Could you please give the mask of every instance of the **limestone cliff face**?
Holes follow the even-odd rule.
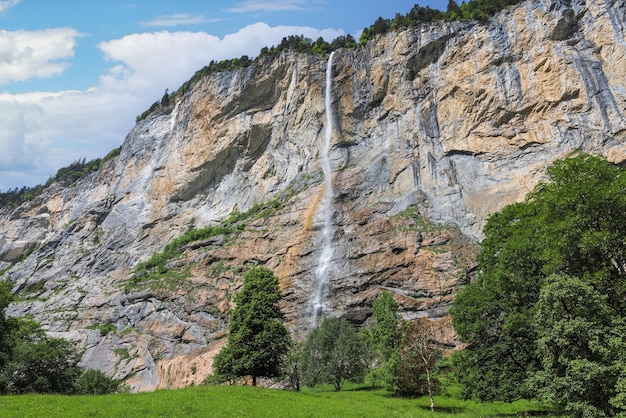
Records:
[[[326,60],[316,56],[285,54],[245,69],[214,74],[197,82],[166,111],[149,117],[130,131],[119,156],[72,188],[53,187],[34,200],[12,211],[0,208],[0,268],[23,300],[10,308],[13,315],[31,314],[53,334],[79,341],[85,349],[83,366],[105,370],[138,391],[200,383],[210,370],[212,356],[224,342],[231,297],[241,283],[241,273],[252,265],[263,264],[277,272],[285,296],[283,306],[291,330],[300,338],[305,332],[320,245],[320,204],[325,192],[319,163],[324,126],[324,96]],[[576,149],[603,154],[618,164],[626,161],[626,6],[624,0],[533,0],[501,13],[487,24],[451,23],[428,25],[384,36],[357,49],[336,51],[333,67],[333,109],[336,127],[330,152],[334,187],[334,255],[327,300],[329,311],[361,325],[369,316],[371,302],[383,288],[392,291],[407,319],[431,318],[450,331],[447,309],[457,290],[472,275],[476,248],[486,216],[510,202],[521,200],[541,178],[546,165]],[[219,224],[234,211],[243,213],[270,200],[273,204],[253,213],[234,234],[187,245],[182,258],[169,262],[176,279],[129,285],[135,266],[191,227]],[[449,332],[441,338],[453,345],[455,336]]]

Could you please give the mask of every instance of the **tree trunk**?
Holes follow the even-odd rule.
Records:
[[[424,363],[426,372],[427,381],[427,385],[430,402],[430,408],[433,413],[434,411],[434,401],[433,397],[431,381],[430,374],[430,367],[428,359],[427,359],[422,351],[420,351],[420,355]]]
[[[430,402],[430,408],[433,413],[434,411],[434,402],[432,390],[431,383],[430,375],[428,367],[426,368],[427,382],[428,391]]]
[[[256,387],[256,381],[257,377],[256,376],[252,376],[252,386],[255,387]]]

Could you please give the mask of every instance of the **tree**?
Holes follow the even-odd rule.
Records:
[[[287,385],[293,390],[300,391],[302,379],[302,356],[303,342],[293,341],[288,351],[283,360],[283,378]]]
[[[374,35],[381,34],[383,34],[387,32],[390,26],[390,21],[379,16],[370,29],[372,30]]]
[[[47,393],[74,394],[103,394],[117,391],[121,382],[106,376],[103,372],[95,370],[84,371],[79,365],[80,353],[73,342],[48,336],[37,322],[22,318],[8,318],[4,311],[14,299],[11,290],[12,286],[9,281],[0,281],[0,394]]]
[[[10,282],[6,280],[2,280],[0,283],[0,376],[11,358],[12,334],[17,325],[15,318],[7,318],[5,314],[5,310],[10,304],[13,299]],[[3,383],[0,381],[0,388]],[[2,392],[1,388],[0,393]]]
[[[20,325],[13,331],[13,339],[14,343],[11,348],[11,359],[3,370],[2,379],[6,393],[20,394],[25,393],[53,393],[72,394],[74,390],[74,384],[84,371],[78,365],[80,356],[73,343],[64,339],[48,337],[40,325],[33,321],[20,319],[16,322]]]
[[[450,13],[456,13],[457,15],[461,15],[461,10],[456,0],[448,0],[447,8],[447,12]]]
[[[529,379],[530,387],[537,391],[537,397],[545,402],[557,405],[570,416],[604,416],[606,411],[612,417],[616,412],[611,405],[611,399],[615,394],[615,387],[621,371],[624,367],[623,353],[625,348],[626,325],[625,318],[614,311],[607,302],[607,295],[601,293],[584,280],[570,276],[554,274],[545,279],[536,305],[533,325],[537,331],[538,354],[541,360],[541,369]]]
[[[160,102],[160,105],[164,107],[165,107],[169,106],[170,101],[170,97],[168,89],[166,89],[164,93]]]
[[[280,375],[282,359],[289,349],[290,339],[289,333],[282,322],[284,317],[279,305],[281,296],[278,279],[268,268],[258,267],[247,272],[244,276],[243,289],[236,294],[234,299],[236,306],[231,314],[228,332],[228,343],[218,354],[214,360],[214,370],[220,375],[227,377],[237,377],[252,376],[252,386],[256,386],[257,378],[262,377],[274,378]]]
[[[346,380],[358,381],[363,378],[366,368],[366,346],[361,336],[346,320],[334,317],[326,317],[318,328],[313,329],[305,341],[302,354],[302,369],[303,381],[309,386],[314,386],[325,383],[332,384],[336,391],[340,391],[342,386]]]
[[[584,400],[568,400],[567,409],[584,410],[586,406],[570,407],[570,403],[581,402],[604,413],[612,414],[607,398],[619,403],[618,362],[623,353],[624,328],[621,324],[594,318],[597,313],[609,314],[613,318],[623,318],[626,314],[626,178],[623,168],[612,165],[603,157],[576,153],[563,160],[557,161],[547,169],[547,181],[539,183],[524,202],[510,205],[489,218],[484,229],[485,236],[478,259],[479,267],[476,278],[458,294],[451,310],[456,331],[468,347],[453,360],[466,397],[475,397],[485,401],[525,398],[558,396],[554,379],[567,378],[571,387],[585,387],[592,383],[601,393],[582,389]],[[594,325],[578,330],[584,334],[594,328],[608,336],[592,342],[571,344],[577,339],[558,330],[575,323]],[[598,305],[593,309],[584,301],[566,292],[565,282],[583,292]],[[612,369],[608,381],[604,368]],[[555,304],[547,303],[552,299],[561,301]],[[562,343],[569,338],[571,343]]]
[[[428,320],[413,322],[407,330],[400,353],[400,361],[398,369],[398,394],[405,396],[413,396],[427,394],[429,395],[431,411],[434,411],[434,400],[433,396],[439,383],[433,375],[436,363],[442,356],[442,352],[439,348],[435,340],[435,332],[434,327]]]
[[[389,291],[382,291],[374,301],[372,305],[372,317],[368,326],[364,329],[363,334],[365,338],[372,350],[373,356],[373,363],[368,373],[368,378],[374,386],[378,381],[382,381],[391,391],[397,391],[397,368],[399,364],[399,352],[402,341],[403,332],[405,327],[404,322],[398,311],[398,305]]]

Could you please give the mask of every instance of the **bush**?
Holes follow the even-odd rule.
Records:
[[[121,385],[121,381],[112,378],[108,376],[102,371],[93,369],[89,369],[84,372],[76,382],[75,387],[76,394],[89,395],[100,395],[118,392]]]

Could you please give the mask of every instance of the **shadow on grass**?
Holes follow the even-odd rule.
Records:
[[[555,412],[553,411],[536,411],[530,410],[532,411],[525,411],[516,413],[504,414],[499,414],[495,416],[500,417],[510,417],[514,416],[519,417],[542,416],[545,416],[554,417]]]
[[[360,387],[357,387],[343,390],[343,391],[348,392],[361,392],[376,391],[385,389],[385,387],[383,386],[364,386]]]
[[[496,413],[488,416],[495,417],[554,417],[554,411],[542,410],[544,411],[529,410],[531,411],[525,411],[509,413]],[[454,406],[439,406],[435,405],[435,413],[444,413],[452,415],[458,414],[462,414],[466,413],[470,410],[466,407]],[[430,407],[426,405],[421,405],[417,407],[424,411],[430,412]]]
[[[457,406],[452,407],[444,406],[438,406],[436,404],[434,409],[435,413],[444,413],[453,415],[456,414],[461,414],[466,413],[466,408]],[[426,405],[422,405],[424,406],[418,406],[419,409],[426,411],[431,412],[430,407]]]

